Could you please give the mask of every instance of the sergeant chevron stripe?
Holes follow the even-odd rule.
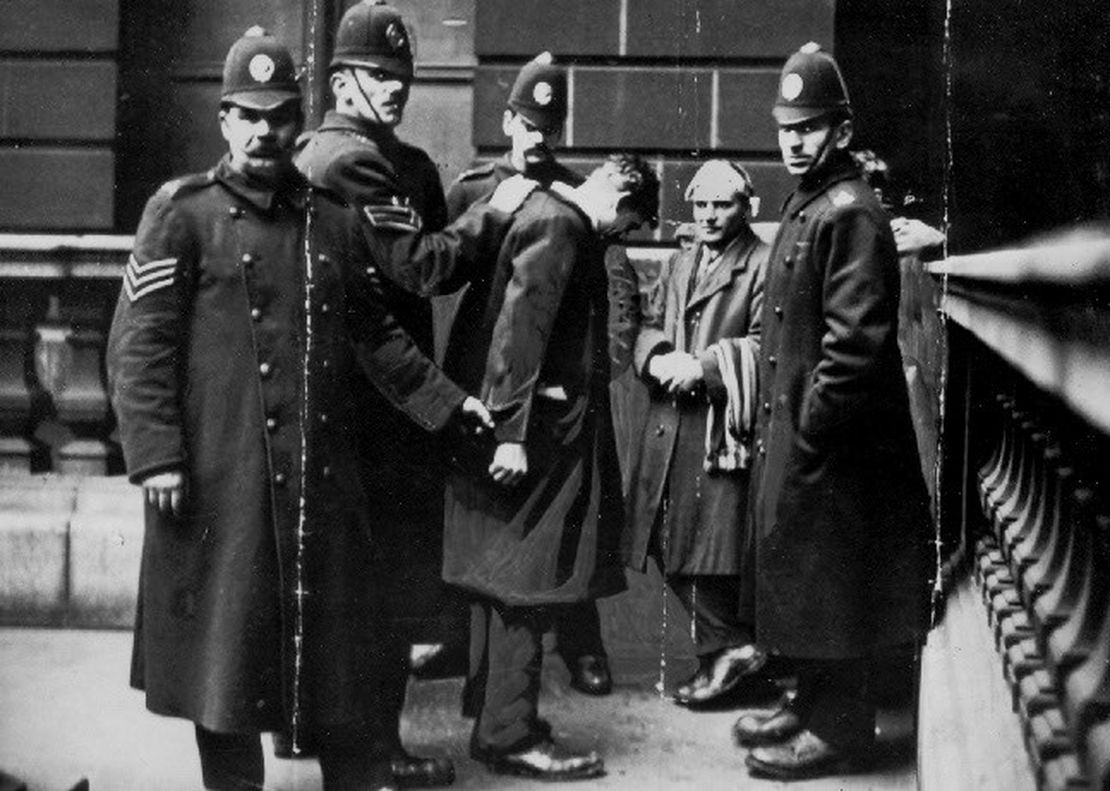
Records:
[[[155,260],[140,264],[132,253],[125,270],[124,279],[124,289],[130,301],[134,302],[143,296],[173,284],[178,258],[171,258]]]

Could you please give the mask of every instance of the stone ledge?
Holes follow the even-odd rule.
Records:
[[[33,475],[0,472],[0,598],[0,625],[129,629],[133,626],[143,531],[143,505],[139,490],[121,477],[85,477],[69,475]],[[602,634],[618,683],[672,688],[694,670],[688,618],[673,595],[666,594],[658,571],[651,566],[646,574],[628,573],[629,590],[599,603]],[[563,684],[566,671],[559,663],[549,663]]]

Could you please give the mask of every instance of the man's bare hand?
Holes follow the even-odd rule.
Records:
[[[489,201],[490,206],[503,212],[511,214],[518,210],[528,196],[539,187],[538,182],[526,178],[519,173],[501,182],[494,191]]]
[[[943,245],[946,239],[945,234],[941,231],[919,220],[897,217],[891,221],[891,227],[896,241],[898,253],[902,255],[919,252],[925,249]]]
[[[461,405],[459,411],[466,426],[473,427],[475,433],[480,434],[486,430],[491,430],[495,427],[492,415],[482,401],[472,396],[467,396]]]
[[[675,394],[692,390],[702,381],[704,374],[702,366],[698,359],[692,355],[682,352],[674,352],[675,357],[672,363],[670,380],[666,387],[670,393]]]
[[[179,471],[168,471],[150,476],[143,480],[141,484],[146,502],[157,509],[161,514],[177,516],[181,514],[185,494],[184,475]]]
[[[508,486],[515,485],[527,474],[528,468],[527,456],[524,445],[520,443],[507,442],[499,444],[496,448],[489,472],[495,482]]]

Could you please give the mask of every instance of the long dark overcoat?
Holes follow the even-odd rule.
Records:
[[[415,257],[423,274],[454,266],[450,246],[397,231],[370,242],[354,213],[338,201],[299,182],[279,192],[259,189],[232,172],[224,161],[212,171],[167,184],[146,205],[113,321],[106,361],[128,474],[135,483],[160,470],[182,469],[188,482],[185,511],[178,519],[147,510],[132,668],[132,685],[146,690],[148,707],[156,713],[187,718],[221,733],[282,729],[296,736],[321,726],[366,721],[375,708],[379,636],[379,588],[366,582],[382,575],[375,529],[369,518],[352,439],[354,424],[368,417],[354,398],[364,374],[385,390],[394,404],[427,429],[442,427],[458,407],[463,393],[444,399],[444,379],[382,307],[372,259],[386,266]]]
[[[762,395],[753,480],[753,530],[755,537],[754,601],[749,588],[744,608],[750,618],[753,605],[758,640],[770,649],[795,657],[839,659],[863,656],[874,649],[912,642],[925,630],[932,555],[927,496],[918,460],[897,336],[900,269],[887,217],[851,162],[838,158],[815,184],[804,184],[788,199],[770,257],[765,295],[760,376]]]
[[[441,581],[444,468],[439,436],[427,432],[394,410],[376,390],[369,388],[363,394],[366,412],[382,418],[366,423],[360,442],[367,496],[393,570],[388,578],[390,616],[400,635],[415,641],[442,641],[464,633],[470,622],[465,608]],[[446,225],[446,201],[437,168],[425,152],[398,139],[391,128],[329,110],[318,129],[301,137],[295,164],[314,185],[335,192],[357,209],[380,200],[381,192],[394,191],[415,210],[424,231],[438,231]],[[431,301],[385,282],[385,294],[391,312],[429,358],[434,354]]]
[[[450,583],[517,607],[584,601],[617,592],[625,586],[618,548],[622,517],[622,504],[608,397],[607,283],[602,248],[583,215],[556,196],[537,191],[524,203],[504,241],[491,280],[473,284],[462,303],[448,345],[447,371],[465,387],[478,389],[498,422],[488,448],[462,459],[463,469],[449,477],[446,512],[444,578]],[[530,466],[526,477],[512,488],[494,482],[487,472],[495,442],[523,442]]]
[[[746,537],[748,480],[747,469],[709,474],[704,470],[706,427],[711,402],[724,404],[727,393],[711,345],[718,342],[734,343],[745,337],[754,342],[754,352],[758,354],[767,247],[747,226],[724,250],[714,269],[692,289],[692,282],[703,251],[701,246],[676,253],[658,285],[659,293],[653,300],[663,306],[647,313],[634,345],[635,369],[651,390],[651,401],[640,439],[633,447],[639,452],[630,480],[628,515],[624,543],[625,559],[632,568],[643,571],[653,531],[658,526],[662,566],[670,574],[739,574]],[[645,371],[651,356],[677,349],[695,355],[703,365],[704,385],[691,394],[672,397]]]

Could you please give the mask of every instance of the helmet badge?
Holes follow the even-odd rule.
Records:
[[[554,92],[551,84],[545,81],[541,81],[536,83],[533,89],[533,97],[537,104],[541,106],[546,106],[550,104],[554,97]]]
[[[784,77],[782,81],[781,88],[782,97],[788,101],[792,101],[798,98],[801,94],[803,90],[804,84],[802,77],[796,72],[791,72]]]
[[[275,64],[272,58],[268,55],[264,53],[260,53],[252,57],[248,65],[248,70],[251,77],[258,83],[265,83],[271,80],[275,71]]]
[[[394,51],[402,51],[408,48],[408,43],[406,33],[403,27],[398,22],[394,21],[389,24],[386,30],[385,35],[389,44]]]

